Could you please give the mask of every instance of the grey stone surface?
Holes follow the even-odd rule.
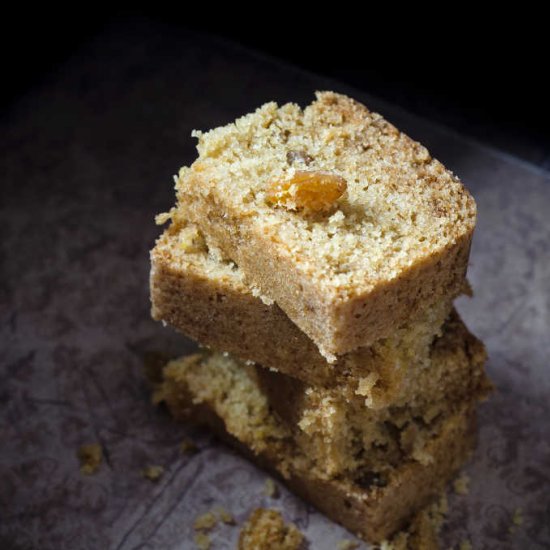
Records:
[[[149,391],[141,368],[145,354],[159,352],[173,355],[193,349],[193,344],[150,320],[148,294],[148,252],[160,230],[153,225],[153,215],[170,207],[173,197],[171,174],[194,157],[194,143],[189,132],[224,123],[268,100],[309,102],[315,89],[330,88],[354,94],[424,143],[465,181],[479,203],[479,221],[469,274],[477,296],[458,305],[470,327],[486,342],[490,355],[488,369],[498,391],[480,410],[480,444],[467,470],[472,488],[468,497],[453,496],[445,538],[450,546],[468,538],[475,548],[542,548],[550,546],[550,180],[542,171],[486,148],[358,92],[214,40],[136,21],[134,27],[110,28],[1,120],[0,264],[0,548],[82,549],[193,548],[191,520],[214,505],[225,505],[241,521],[257,505],[277,506],[305,532],[312,549],[335,549],[339,540],[352,537],[284,490],[277,501],[263,495],[264,474],[203,433],[193,433],[202,451],[192,457],[180,455],[177,445],[188,431],[150,404]],[[100,441],[107,459],[96,476],[81,476],[75,454],[81,443]],[[213,531],[214,548],[234,548],[238,528],[225,526]],[[139,471],[148,464],[161,464],[166,472],[156,485],[142,478]],[[523,523],[510,532],[514,512],[522,509]]]

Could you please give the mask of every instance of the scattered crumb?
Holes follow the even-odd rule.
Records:
[[[184,439],[180,445],[180,451],[184,454],[195,454],[199,452],[199,448],[197,446],[191,439],[187,438],[185,439]]]
[[[215,514],[212,511],[204,513],[196,518],[193,526],[196,531],[208,531],[214,528],[217,524],[218,520]]]
[[[205,534],[217,526],[219,521],[227,525],[235,525],[236,522],[232,514],[223,507],[217,507],[197,517],[194,522],[193,527],[196,533],[195,537],[195,541],[200,548],[210,548],[210,538]],[[199,538],[202,542],[198,542]]]
[[[80,473],[87,475],[91,475],[97,472],[101,464],[103,457],[102,449],[100,444],[95,443],[93,444],[85,444],[79,447],[77,454],[80,464]]]
[[[210,538],[207,534],[200,532],[199,532],[195,534],[194,539],[196,546],[199,550],[209,550],[211,547],[211,542]]]
[[[463,473],[453,482],[453,487],[456,494],[461,495],[467,495],[469,492],[470,477],[467,474]]]
[[[269,478],[267,478],[265,482],[264,490],[264,494],[269,497],[272,498],[278,498],[279,496],[279,489],[273,479]]]
[[[514,511],[512,518],[512,524],[509,528],[508,530],[510,534],[512,534],[516,531],[516,527],[518,527],[522,525],[523,524],[523,520],[522,509],[517,507]]]
[[[278,511],[271,509],[267,509],[257,508],[251,515],[243,527],[239,537],[238,550],[298,550],[302,545],[305,540],[302,534],[293,523],[286,524]]]
[[[521,526],[523,523],[523,519],[522,508],[516,508],[513,515],[512,521],[515,526]]]
[[[462,540],[459,546],[459,550],[472,550],[472,546],[470,542],[471,541],[465,540],[463,542]]]
[[[227,525],[234,525],[237,523],[236,522],[233,516],[229,511],[222,507],[216,507],[212,512],[217,515],[222,522]]]
[[[338,543],[338,550],[355,550],[359,547],[359,543],[355,541],[347,540],[343,540]]]
[[[141,471],[142,476],[150,480],[155,482],[159,480],[162,476],[164,472],[164,467],[157,465],[149,465]]]
[[[446,495],[442,495],[440,499],[417,514],[406,529],[396,534],[391,540],[382,542],[380,546],[380,550],[439,550],[439,545],[438,536],[448,510],[448,505]]]

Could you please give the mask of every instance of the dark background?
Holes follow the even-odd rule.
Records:
[[[349,4],[304,5],[264,4],[251,5],[246,13],[239,13],[235,5],[220,6],[179,4],[177,9],[156,4],[145,7],[119,8],[79,4],[62,10],[45,7],[11,6],[11,14],[4,14],[1,41],[4,63],[1,99],[5,111],[23,94],[37,86],[86,42],[114,22],[135,17],[166,22],[221,36],[315,72],[335,78],[400,105],[408,110],[432,119],[545,167],[550,168],[550,110],[548,106],[548,47],[543,16],[535,11],[523,14],[521,5],[508,12],[501,10],[485,16],[464,4],[450,5],[423,12],[416,6],[405,9],[393,5],[381,14],[368,4],[361,4],[361,9]]]

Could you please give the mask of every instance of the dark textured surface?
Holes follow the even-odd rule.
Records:
[[[284,491],[279,501],[263,496],[263,474],[202,434],[197,435],[202,451],[196,456],[182,456],[177,447],[185,431],[149,403],[149,392],[141,368],[147,352],[179,353],[193,346],[149,319],[148,284],[148,252],[160,230],[152,223],[154,214],[169,208],[173,197],[171,175],[194,156],[191,128],[207,128],[228,121],[268,100],[310,102],[314,89],[331,88],[357,96],[425,144],[466,182],[479,203],[479,221],[469,274],[477,297],[459,304],[467,324],[486,342],[490,353],[489,371],[499,392],[480,410],[480,445],[468,470],[472,487],[468,497],[453,497],[446,538],[455,544],[469,538],[475,548],[541,548],[550,546],[550,343],[550,184],[544,173],[504,155],[469,142],[437,126],[342,87],[225,45],[137,22],[132,30],[111,28],[2,120],[0,215],[1,244],[0,311],[0,439],[0,548],[79,548],[192,548],[192,518],[219,503],[232,510],[240,522],[256,505],[271,504],[296,521],[316,550],[332,549],[348,535]],[[102,444],[107,458],[97,475],[81,476],[75,454],[79,444],[96,441]],[[230,548],[236,539],[237,528],[226,526],[213,531],[214,548]],[[141,477],[140,470],[151,463],[165,466],[165,474],[156,485]],[[509,533],[515,509],[522,508],[523,523]]]

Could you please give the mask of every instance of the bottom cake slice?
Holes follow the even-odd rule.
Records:
[[[406,456],[392,467],[382,482],[378,477],[366,475],[358,480],[349,474],[327,479],[323,474],[324,465],[317,463],[315,457],[304,454],[293,438],[292,431],[273,411],[258,381],[255,369],[221,354],[205,353],[170,362],[164,369],[154,395],[155,402],[165,402],[174,417],[209,426],[216,433],[265,468],[279,475],[291,490],[315,506],[330,518],[366,540],[377,542],[387,538],[407,524],[413,515],[437,496],[463,463],[473,447],[476,398],[465,400],[447,416],[441,418],[436,427],[431,427],[425,449],[432,459],[425,464]]]

